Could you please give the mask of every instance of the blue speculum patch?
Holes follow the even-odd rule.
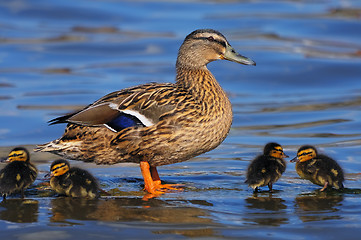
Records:
[[[111,128],[118,132],[119,131],[126,128],[136,126],[145,127],[145,126],[139,119],[134,116],[127,114],[123,113],[120,113],[118,116],[106,124],[107,125]]]

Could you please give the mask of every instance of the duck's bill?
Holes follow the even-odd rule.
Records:
[[[251,59],[244,56],[243,56],[235,51],[234,48],[229,45],[228,45],[226,49],[226,51],[222,56],[221,54],[221,59],[223,59],[231,61],[242,64],[247,65],[256,65],[256,63],[252,60]]]

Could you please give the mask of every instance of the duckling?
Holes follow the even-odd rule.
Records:
[[[269,191],[272,192],[272,188],[273,184],[281,177],[286,168],[286,163],[284,158],[289,157],[283,153],[283,149],[281,145],[277,143],[272,142],[265,145],[264,149],[263,154],[255,158],[250,164],[247,171],[247,175],[245,183],[248,183],[249,186],[254,189],[255,192],[258,192],[259,188],[260,187],[268,185]]]
[[[78,160],[100,164],[113,164],[123,162],[130,162],[139,163],[144,180],[145,189],[152,194],[161,194],[170,189],[175,189],[170,185],[162,184],[157,171],[156,167],[185,161],[215,148],[227,137],[232,121],[232,109],[231,104],[225,92],[205,65],[217,59],[227,60],[246,65],[256,65],[254,61],[237,53],[224,36],[220,32],[210,29],[200,29],[192,32],[185,39],[179,50],[176,66],[176,83],[151,83],[128,88],[108,94],[78,112],[59,117],[50,121],[51,124],[68,123],[63,137],[37,147],[36,151],[52,152],[68,159]]]
[[[88,171],[75,167],[71,167],[68,161],[60,159],[62,160],[57,160],[52,163],[50,169],[50,185],[53,190],[60,194],[72,197],[81,197],[93,199],[99,197],[99,188],[98,184],[96,180]]]
[[[309,145],[305,145],[300,147],[295,158],[290,161],[292,162],[296,162],[296,171],[301,178],[306,179],[310,181],[315,184],[324,187],[319,191],[324,191],[328,187],[332,187],[336,189],[343,189],[344,175],[343,171],[339,164],[333,159],[325,155],[319,154],[314,146]]]
[[[8,195],[17,192],[21,192],[21,197],[24,198],[24,190],[30,186],[35,180],[37,176],[37,169],[30,161],[30,155],[27,149],[20,147],[16,147],[10,152],[6,161],[10,162],[0,171],[0,193],[2,194],[4,201]]]

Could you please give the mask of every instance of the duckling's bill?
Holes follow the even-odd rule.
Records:
[[[297,156],[295,157],[294,158],[289,161],[291,162],[298,162],[299,160]]]
[[[233,47],[229,45],[227,45],[225,53],[222,56],[221,54],[221,59],[227,60],[242,64],[247,65],[252,65],[256,66],[256,63],[252,60],[251,59],[241,55],[242,54],[237,53]]]
[[[44,178],[47,178],[45,179],[49,178],[54,177],[54,174],[52,172],[47,172],[44,176]]]

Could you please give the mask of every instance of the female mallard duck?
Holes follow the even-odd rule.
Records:
[[[15,147],[9,154],[7,159],[10,163],[5,166],[0,172],[0,192],[5,200],[6,196],[15,192],[20,192],[23,199],[24,197],[24,189],[28,188],[35,180],[37,176],[37,169],[30,161],[30,154],[25,148],[21,147]]]
[[[325,155],[318,154],[316,148],[310,145],[305,145],[300,147],[295,158],[290,161],[292,162],[296,162],[296,171],[301,178],[306,179],[310,181],[315,184],[324,187],[319,191],[324,191],[328,187],[333,187],[337,189],[343,189],[344,174],[342,169],[337,162],[333,159]]]
[[[246,183],[257,192],[259,187],[268,185],[269,190],[272,192],[272,186],[282,175],[286,168],[286,163],[284,158],[289,157],[284,154],[282,146],[276,143],[269,143],[265,145],[263,154],[255,158],[250,164],[247,171],[247,178],[245,182]]]
[[[37,150],[52,152],[70,159],[79,160],[101,164],[113,164],[123,162],[131,162],[140,163],[146,191],[153,194],[162,194],[170,186],[162,185],[156,169],[157,166],[181,162],[211,150],[218,146],[227,137],[232,121],[232,113],[231,104],[226,94],[206,66],[210,62],[219,59],[224,59],[247,65],[256,65],[253,61],[237,53],[231,46],[223,35],[217,31],[209,29],[201,29],[193,32],[187,36],[179,50],[176,66],[177,74],[175,83],[152,83],[129,88],[111,93],[105,96],[81,110],[75,113],[54,119],[50,124],[63,123],[68,123],[64,135],[60,138],[49,143],[39,146]]]
[[[61,194],[72,197],[81,197],[93,199],[99,197],[99,188],[98,184],[96,180],[88,171],[75,167],[70,167],[68,161],[64,160],[56,160],[51,164],[50,171],[50,184],[51,188],[59,194]]]

